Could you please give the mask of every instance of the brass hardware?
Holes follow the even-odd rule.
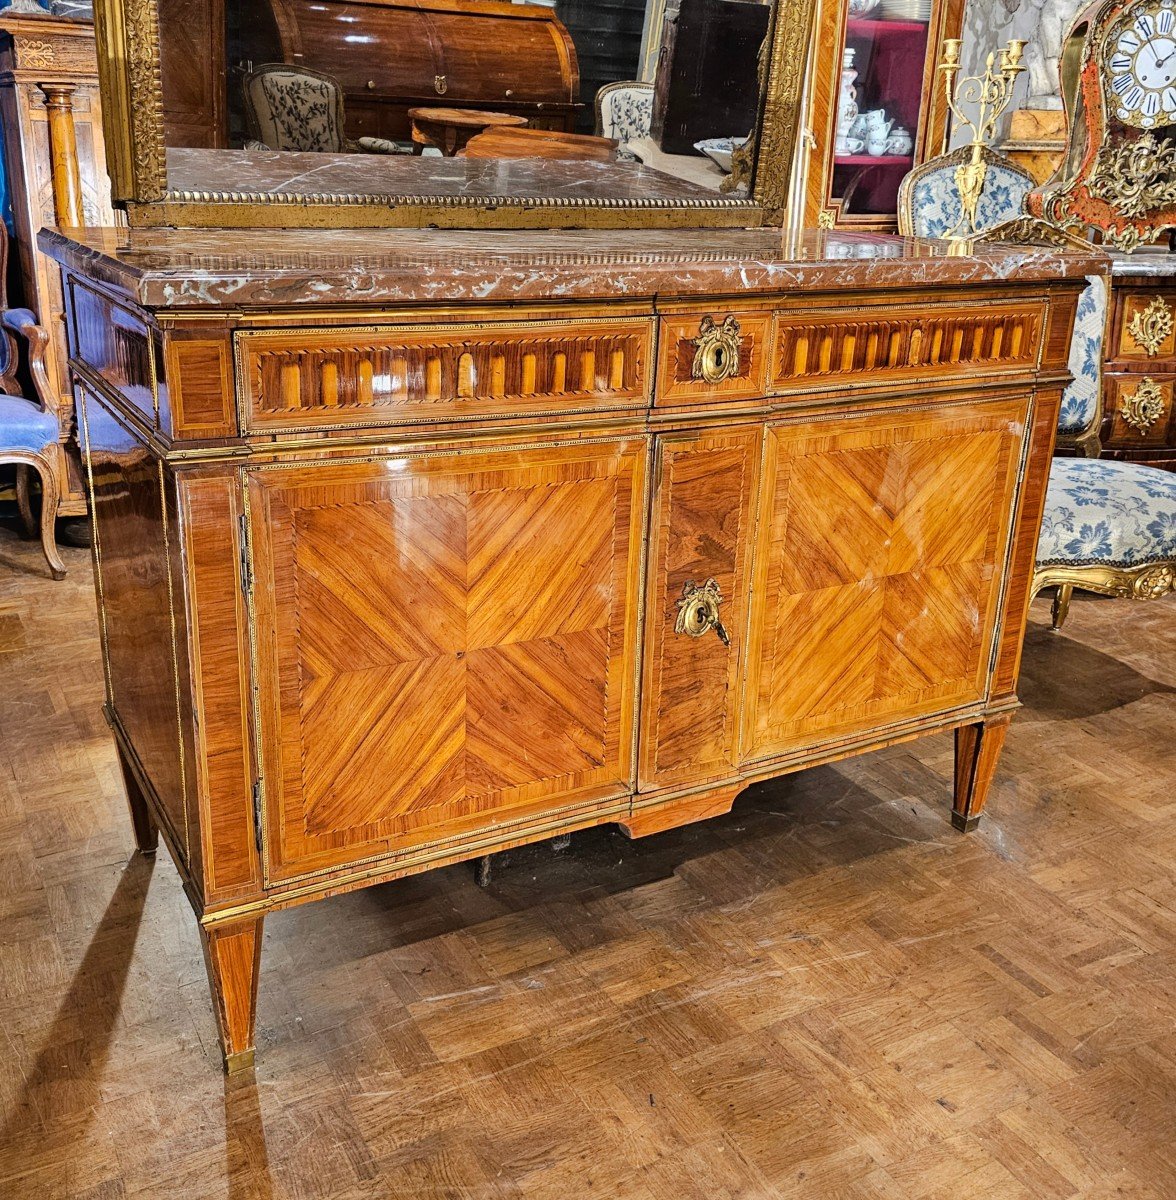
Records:
[[[836,215],[832,209],[822,209],[818,215],[817,224],[819,229],[828,230],[835,228],[836,220]]]
[[[447,91],[448,87],[447,76],[443,74],[439,74],[434,76],[434,84],[435,92],[439,95],[444,95]]]
[[[740,325],[733,314],[728,314],[719,326],[709,314],[700,321],[699,336],[691,340],[696,349],[691,369],[691,379],[714,385],[738,374],[740,369]]]
[[[1136,313],[1128,324],[1128,331],[1137,345],[1146,351],[1149,357],[1154,357],[1158,352],[1160,347],[1173,330],[1174,322],[1173,310],[1169,308],[1160,296],[1156,296],[1146,308]]]
[[[1088,186],[1089,194],[1112,205],[1127,219],[1143,218],[1150,212],[1176,203],[1176,146],[1170,139],[1158,140],[1149,132],[1136,139],[1101,148]],[[1112,244],[1128,252],[1138,244],[1141,231],[1129,224],[1122,229],[1108,230],[1108,238]]]
[[[1132,393],[1123,395],[1119,410],[1120,415],[1127,424],[1141,432],[1146,432],[1164,414],[1165,402],[1163,393],[1156,381],[1149,377],[1144,377],[1138,388]]]
[[[1012,39],[1001,50],[988,53],[984,75],[960,78],[960,39],[944,39],[944,59],[937,69],[942,74],[947,105],[960,126],[972,130],[969,158],[955,169],[955,180],[960,196],[961,213],[957,223],[943,236],[953,240],[967,240],[977,233],[978,208],[989,166],[983,156],[984,149],[994,136],[996,122],[1010,103],[1017,78],[1026,68],[1022,60],[1025,41]],[[966,116],[962,109],[963,104],[976,105],[977,111],[974,120]]]
[[[696,638],[703,636],[712,629],[725,646],[730,646],[730,638],[720,619],[719,606],[722,602],[721,591],[715,579],[711,578],[701,585],[689,581],[684,585],[682,598],[677,601],[678,613],[674,632]]]

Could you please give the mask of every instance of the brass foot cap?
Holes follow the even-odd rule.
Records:
[[[255,1049],[250,1049],[224,1055],[225,1074],[234,1074],[251,1069],[254,1065]]]
[[[980,821],[980,815],[966,817],[954,811],[951,816],[953,826],[958,830],[965,833],[973,831],[978,825]]]

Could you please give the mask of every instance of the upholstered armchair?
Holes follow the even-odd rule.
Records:
[[[1062,394],[1057,441],[1082,456],[1052,460],[1032,594],[1055,587],[1051,626],[1057,631],[1065,621],[1074,588],[1120,597],[1156,598],[1176,589],[1176,474],[1137,464],[1099,460],[1098,428],[1101,418],[1103,344],[1107,322],[1108,292],[1105,276],[1091,276],[1079,302],[1069,360],[1073,381]],[[971,149],[933,159],[912,171],[902,182],[899,200],[899,232],[909,236],[942,237],[958,223],[961,209],[954,171]],[[1011,237],[1026,194],[1033,185],[1031,177],[1006,158],[984,147],[988,167],[977,219],[985,239],[1000,240],[1006,222]]]
[[[332,76],[299,66],[271,63],[261,65],[244,76],[243,87],[246,118],[251,137],[245,148],[330,153],[366,153],[387,154],[410,153],[412,148],[384,139],[367,137],[351,140],[344,136],[344,103],[342,89]]]
[[[650,136],[654,89],[652,84],[633,81],[622,81],[608,84],[597,90],[595,101],[597,135],[615,139],[620,143],[619,154],[626,155],[625,143]]]
[[[57,471],[60,424],[54,391],[47,374],[44,358],[49,336],[30,310],[5,308],[0,311],[0,435],[0,464],[18,466],[18,501],[26,526],[32,525],[31,506],[29,502],[27,471],[35,471],[40,480],[42,498],[39,524],[42,549],[54,579],[64,578],[65,570],[57,549],[54,536],[59,497]],[[25,399],[18,381],[19,346],[15,333],[28,344],[28,364],[38,399]],[[4,268],[7,252],[7,236],[0,222],[0,272]]]

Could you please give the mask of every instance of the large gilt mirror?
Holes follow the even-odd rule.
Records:
[[[95,17],[112,183],[133,224],[193,226],[379,226],[510,227],[747,226],[776,218],[785,207],[811,10],[808,0],[425,0],[97,0]]]

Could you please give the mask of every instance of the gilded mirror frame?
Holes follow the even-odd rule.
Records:
[[[130,225],[194,227],[300,227],[585,228],[746,227],[784,223],[801,113],[803,87],[814,0],[774,0],[766,43],[771,53],[760,69],[760,115],[749,158],[749,197],[688,201],[651,198],[635,200],[400,195],[368,193],[296,196],[277,193],[169,191],[166,174],[158,14],[155,0],[95,0],[94,16],[107,160],[115,203],[125,206]]]

